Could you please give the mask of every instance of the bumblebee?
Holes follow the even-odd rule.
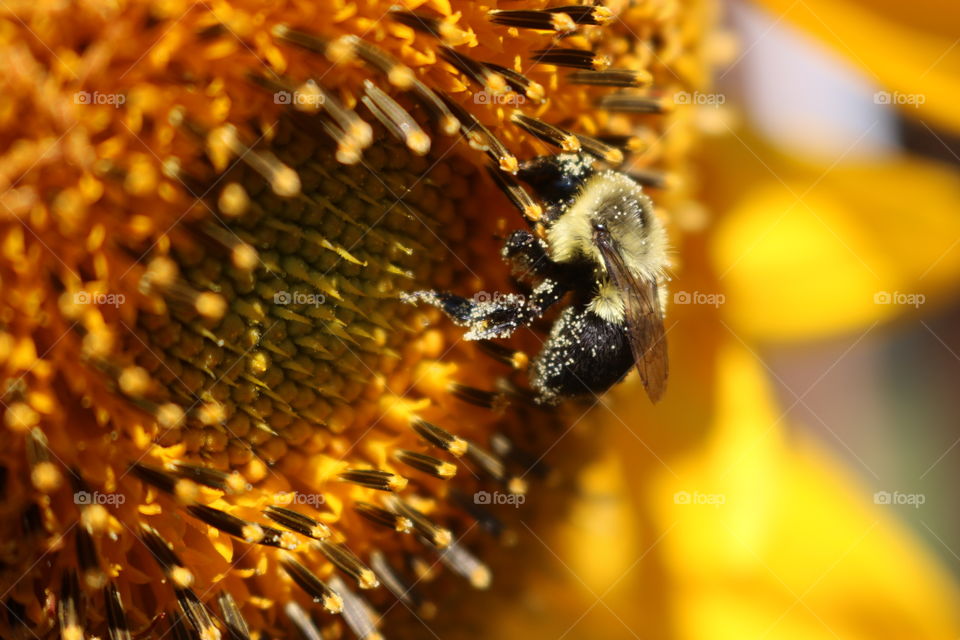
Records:
[[[665,392],[668,368],[664,313],[666,295],[664,270],[668,263],[666,233],[642,187],[622,171],[595,169],[591,158],[583,154],[560,154],[535,158],[523,164],[517,176],[531,187],[540,201],[543,213],[533,232],[520,229],[509,234],[501,252],[519,280],[532,283],[529,295],[475,296],[471,299],[446,292],[420,291],[404,294],[403,299],[410,303],[424,302],[438,307],[457,325],[467,327],[466,340],[485,340],[509,337],[517,328],[536,322],[554,305],[567,301],[555,319],[543,347],[530,364],[530,383],[539,403],[553,404],[566,397],[602,393],[623,379],[635,365],[650,400],[656,403]]]

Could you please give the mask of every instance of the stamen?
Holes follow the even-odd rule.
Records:
[[[350,39],[355,43],[357,54],[366,62],[386,75],[390,84],[400,89],[405,90],[412,88],[416,76],[410,68],[400,63],[379,48],[354,36],[343,36]]]
[[[183,463],[176,463],[176,472],[178,476],[191,480],[203,485],[229,493],[238,493],[249,490],[250,486],[242,476],[236,471],[228,473],[208,467]]]
[[[356,55],[382,73],[386,75],[391,85],[413,92],[437,123],[441,131],[447,135],[456,134],[459,124],[444,104],[430,88],[416,77],[415,73],[408,67],[398,62],[378,48],[351,35],[342,37],[332,42],[324,38],[303,32],[293,30],[284,25],[279,25],[274,28],[274,35],[288,42],[324,55],[334,63],[342,63]],[[351,148],[348,144],[343,151],[344,157]],[[394,12],[394,17],[407,12]],[[362,149],[369,145],[363,144]]]
[[[370,612],[371,608],[367,602],[349,589],[337,575],[331,579],[331,584],[341,595],[343,602],[342,616],[354,635],[360,640],[382,640],[381,634],[377,631],[375,622]]]
[[[412,85],[411,90],[431,116],[436,123],[442,133],[446,135],[455,135],[460,129],[460,122],[453,114],[441,98],[425,84],[417,78]]]
[[[206,318],[215,320],[221,318],[226,311],[227,304],[224,298],[219,294],[209,291],[198,291],[184,280],[178,279],[165,289],[165,293],[172,300],[179,303]]]
[[[41,492],[45,494],[51,493],[61,486],[63,478],[60,468],[52,461],[46,436],[37,426],[30,430],[26,441],[27,459],[31,468],[30,476],[32,484]]]
[[[131,467],[131,472],[141,480],[169,494],[174,495],[176,491],[178,481],[177,477],[162,470],[147,466],[141,463],[134,463]]]
[[[145,291],[159,290],[164,291],[175,284],[180,275],[179,268],[176,262],[167,256],[158,256],[149,260],[145,270],[139,281],[140,288]]]
[[[377,470],[368,470],[349,470],[338,474],[339,479],[377,490],[394,492],[403,490],[406,486],[408,482],[406,478],[389,472]]]
[[[415,30],[432,36],[448,44],[454,45],[467,43],[469,37],[468,33],[447,22],[440,18],[425,15],[421,13],[399,9],[390,10],[390,15],[394,20]]]
[[[505,464],[501,459],[479,447],[474,443],[470,442],[467,453],[467,457],[476,464],[494,479],[505,486],[512,493],[519,495],[525,494],[527,488],[525,482],[522,478],[508,475]]]
[[[480,86],[494,94],[500,94],[508,88],[505,78],[482,63],[460,53],[450,47],[440,46],[441,57]]]
[[[220,640],[221,632],[214,624],[204,604],[191,589],[178,589],[175,593],[182,612],[191,625],[202,640]]]
[[[603,160],[612,166],[619,166],[624,160],[624,155],[621,150],[613,146],[607,144],[596,138],[578,133],[575,134],[584,150],[593,155]]]
[[[299,586],[312,598],[315,603],[321,604],[329,613],[336,614],[341,612],[343,608],[343,601],[340,595],[329,587],[307,568],[288,554],[283,554],[280,559],[281,565],[294,581]]]
[[[438,426],[416,417],[411,424],[412,428],[422,437],[431,444],[458,457],[462,456],[467,450],[467,442],[461,438],[452,434]]]
[[[485,590],[491,585],[492,575],[488,567],[458,543],[453,542],[447,548],[439,550],[439,556],[442,563],[456,573],[468,579],[471,585],[478,590]]]
[[[397,532],[402,533],[409,533],[413,527],[413,523],[407,518],[403,516],[366,502],[358,502],[354,504],[354,509],[361,515],[372,522]]]
[[[299,177],[296,171],[283,163],[271,152],[253,150],[240,140],[235,127],[231,125],[225,125],[210,131],[207,136],[208,146],[212,148],[220,146],[226,147],[234,155],[263,177],[271,186],[273,192],[282,197],[292,197],[300,193],[301,185]]]
[[[321,88],[324,108],[337,123],[347,137],[351,140],[361,149],[367,149],[373,142],[373,131],[371,126],[354,111],[347,108],[329,92]]]
[[[65,640],[82,640],[84,636],[83,629],[82,603],[80,590],[76,574],[72,569],[68,569],[62,574],[57,612],[61,638]]]
[[[310,114],[317,113],[322,107],[325,97],[323,92],[315,81],[311,79],[297,86],[278,75],[271,73],[266,75],[250,73],[246,76],[251,82],[260,87],[275,94],[285,93],[289,101],[287,106],[291,106],[294,110]],[[275,95],[275,99],[279,96]]]
[[[431,521],[428,517],[399,498],[391,497],[387,504],[393,510],[409,519],[412,523],[417,532],[423,536],[438,548],[442,548],[450,544],[452,540],[452,533],[447,529],[440,527]]]
[[[456,473],[457,469],[455,465],[441,460],[428,455],[401,449],[394,451],[394,457],[399,461],[418,470],[440,479],[448,479],[453,477]]]
[[[110,640],[131,640],[132,637],[128,625],[126,616],[121,597],[114,583],[110,582],[103,590],[103,595],[106,608],[106,612],[108,635]]]
[[[497,185],[529,222],[536,222],[542,219],[543,213],[541,206],[537,204],[525,189],[512,176],[487,165],[487,171]]]
[[[520,94],[535,102],[542,102],[545,96],[545,90],[542,84],[535,81],[531,80],[524,75],[513,70],[493,63],[486,62],[482,64],[503,76],[511,89]]]
[[[361,160],[363,149],[358,145],[354,139],[336,125],[321,119],[320,124],[324,130],[338,145],[335,157],[338,162],[345,165],[352,165],[356,164]]]
[[[247,521],[215,508],[204,505],[191,505],[186,508],[190,513],[205,523],[242,540],[249,543],[291,549],[297,547],[292,535],[271,527]]]
[[[548,12],[567,14],[577,25],[588,25],[601,26],[610,22],[614,16],[613,12],[608,8],[603,6],[585,5],[569,5],[544,9]]]
[[[484,390],[454,382],[450,384],[449,390],[457,398],[471,404],[495,411],[502,411],[508,401],[504,395],[498,392]]]
[[[172,640],[196,640],[198,636],[194,635],[178,611],[172,611],[169,615],[170,619],[169,628]]]
[[[541,120],[528,116],[518,110],[511,113],[511,121],[539,139],[556,146],[567,152],[576,152],[580,150],[581,146],[579,139],[573,134]]]
[[[75,541],[78,564],[85,583],[90,589],[102,589],[107,581],[107,575],[101,568],[94,541],[92,537],[84,527],[76,527],[76,536]]]
[[[408,581],[388,562],[385,555],[380,550],[373,550],[370,555],[371,566],[381,581],[395,597],[413,610],[419,611],[420,615],[424,617],[432,617],[434,609],[432,604],[424,601],[423,596],[416,587],[416,584]]]
[[[529,364],[529,358],[525,353],[511,349],[493,341],[489,340],[483,340],[476,342],[482,351],[494,359],[515,369],[520,370],[526,370]],[[528,198],[530,197],[516,182],[516,187],[520,189]],[[502,174],[494,174],[502,176]]]
[[[194,577],[191,571],[184,566],[170,544],[163,539],[155,530],[145,525],[141,525],[141,531],[140,538],[151,553],[161,569],[177,590],[188,588],[194,583]]]
[[[204,233],[228,250],[231,263],[235,268],[244,271],[250,271],[256,268],[259,263],[258,253],[253,246],[241,240],[227,229],[217,224],[208,223],[201,226]]]
[[[264,514],[269,518],[277,523],[301,534],[316,539],[324,539],[330,537],[331,532],[327,525],[299,512],[283,507],[274,505],[270,505],[264,510]]]
[[[602,71],[590,70],[583,70],[574,72],[568,75],[566,79],[570,84],[629,88],[647,86],[653,82],[653,76],[648,71],[642,70],[620,69],[607,69]]]
[[[296,45],[313,52],[325,55],[330,43],[329,39],[323,37],[292,29],[288,25],[282,24],[277,24],[272,29],[272,35],[277,38],[292,44]]]
[[[576,30],[577,24],[571,15],[565,12],[529,10],[490,10],[488,14],[489,19],[496,24],[512,27],[537,30],[552,31],[563,34],[567,34]]]
[[[533,61],[542,64],[549,64],[561,67],[568,67],[587,70],[606,70],[611,63],[609,58],[587,50],[553,48],[534,51]]]
[[[341,544],[336,544],[321,540],[314,543],[315,548],[319,549],[328,559],[342,571],[354,578],[361,589],[372,589],[380,585],[373,571],[368,568],[345,546]]]
[[[424,155],[430,150],[431,142],[429,137],[419,126],[410,114],[394,100],[367,79],[364,83],[366,95],[362,100],[374,116],[392,133],[418,155]]]
[[[222,620],[226,629],[229,640],[249,640],[250,637],[249,628],[232,595],[227,591],[221,591],[217,599],[222,616]]]
[[[655,96],[648,96],[625,93],[613,93],[601,97],[597,103],[600,108],[615,112],[655,114],[664,114],[667,110],[667,106],[663,98]]]
[[[304,640],[325,640],[320,631],[314,624],[310,616],[300,605],[295,602],[288,602],[284,607],[284,612],[299,632]]]
[[[675,175],[664,171],[653,169],[638,169],[629,172],[628,175],[637,182],[643,186],[658,189],[669,189],[677,186],[678,181]]]
[[[624,150],[630,153],[644,153],[650,149],[656,141],[656,136],[652,131],[646,130],[642,130],[642,135],[613,135],[601,136],[598,139],[607,144]]]

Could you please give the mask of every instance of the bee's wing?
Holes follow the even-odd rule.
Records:
[[[653,403],[659,401],[665,391],[668,374],[667,344],[657,284],[654,280],[639,279],[629,270],[620,253],[610,240],[608,234],[598,234],[596,242],[604,261],[608,275],[624,300],[625,314],[628,338],[638,371],[648,396]]]

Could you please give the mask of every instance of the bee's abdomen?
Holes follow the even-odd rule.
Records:
[[[606,321],[582,306],[573,306],[564,310],[554,324],[544,348],[534,361],[531,374],[531,384],[542,402],[552,403],[563,397],[603,392],[624,378],[633,365],[634,361],[625,328]]]

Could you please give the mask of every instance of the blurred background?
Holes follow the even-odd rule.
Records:
[[[960,385],[960,286],[927,287],[923,281],[935,268],[958,258],[960,237],[938,235],[939,227],[925,227],[931,215],[960,219],[960,203],[944,197],[935,212],[916,210],[929,203],[916,192],[930,188],[923,180],[883,182],[878,174],[859,185],[894,203],[905,221],[918,223],[914,238],[924,242],[915,252],[927,259],[911,290],[898,291],[899,278],[886,275],[848,240],[846,248],[860,279],[876,282],[875,303],[893,308],[851,331],[834,331],[802,345],[776,345],[762,350],[780,401],[797,427],[810,431],[883,501],[887,492],[896,515],[905,521],[955,577],[960,577],[960,529],[955,488],[960,484],[960,408],[957,391]],[[730,126],[748,128],[766,144],[796,158],[823,165],[823,176],[835,169],[915,163],[917,171],[939,169],[960,176],[960,149],[953,122],[937,115],[944,105],[928,104],[949,90],[940,86],[936,95],[928,89],[945,73],[956,83],[960,7],[951,2],[904,3],[888,14],[894,3],[876,2],[840,3],[824,13],[816,3],[757,4],[732,0],[724,4],[725,20],[739,44],[734,62],[719,72],[717,91],[727,97],[742,122]],[[831,194],[867,228],[873,224],[872,211],[857,197]],[[912,70],[894,68],[911,63],[902,52],[916,49],[914,41],[923,42],[933,53]],[[777,170],[758,153],[750,170],[777,182]],[[875,41],[874,51],[858,50],[858,41],[844,39],[852,29]],[[857,15],[871,15],[900,37],[890,40]],[[841,242],[845,240],[823,220],[823,233]],[[899,505],[893,492],[920,497]],[[812,307],[808,313],[830,315],[831,309]],[[851,286],[849,297],[862,296],[862,290]],[[860,302],[840,299],[842,305]],[[914,20],[901,19],[900,11]]]

